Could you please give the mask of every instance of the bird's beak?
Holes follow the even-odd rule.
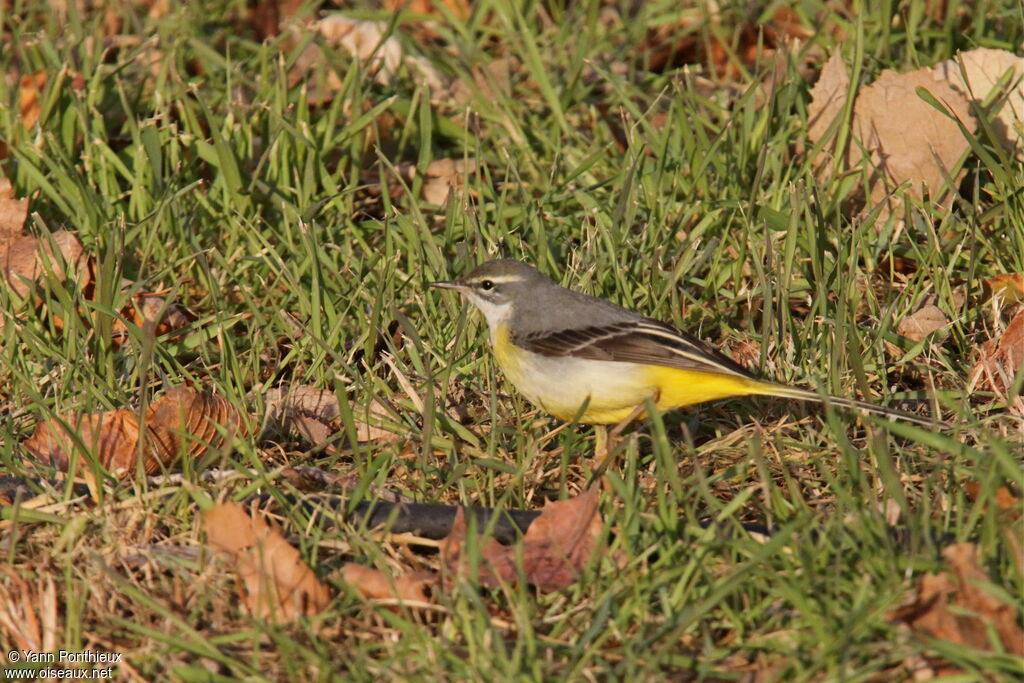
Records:
[[[444,289],[448,289],[460,291],[466,287],[457,281],[438,281],[436,282],[429,283],[429,286]]]

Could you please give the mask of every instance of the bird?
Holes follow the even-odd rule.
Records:
[[[429,283],[433,287],[457,291],[484,314],[494,355],[505,377],[533,404],[562,421],[601,425],[617,425],[616,432],[645,411],[648,400],[661,412],[729,397],[761,395],[827,404],[930,426],[937,423],[932,419],[857,400],[817,393],[811,390],[758,378],[753,372],[692,335],[673,326],[608,301],[562,287],[532,265],[513,259],[488,260],[456,280]]]

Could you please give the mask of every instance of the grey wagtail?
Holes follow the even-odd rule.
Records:
[[[486,316],[495,357],[505,375],[529,401],[561,420],[593,424],[621,424],[641,414],[648,398],[661,411],[734,396],[763,395],[825,403],[849,409],[860,410],[927,425],[938,424],[929,419],[851,399],[821,395],[812,391],[762,380],[731,359],[692,336],[665,323],[644,316],[613,303],[561,287],[532,266],[512,259],[487,261],[458,280],[430,283],[435,287],[457,290]]]

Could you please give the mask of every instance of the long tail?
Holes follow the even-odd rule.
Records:
[[[815,402],[821,404],[832,405],[847,409],[877,414],[896,419],[931,427],[947,428],[951,426],[935,418],[921,416],[856,400],[833,396],[819,394],[812,391],[795,387],[767,382],[757,382],[757,394]]]

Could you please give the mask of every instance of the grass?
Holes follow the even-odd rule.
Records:
[[[1024,271],[1024,167],[996,151],[983,133],[952,211],[917,204],[897,221],[851,219],[844,207],[864,180],[859,172],[821,183],[804,153],[809,84],[802,67],[838,50],[870,80],[883,70],[924,67],[976,46],[1016,49],[1024,38],[1022,8],[1015,2],[949,3],[940,17],[912,1],[837,15],[785,63],[774,88],[766,88],[768,66],[733,60],[736,78],[704,78],[699,67],[649,72],[648,29],[702,14],[669,2],[642,3],[637,17],[604,22],[599,3],[480,3],[465,21],[447,13],[432,42],[415,39],[420,18],[361,7],[354,14],[390,22],[406,53],[422,57],[446,78],[470,78],[496,57],[516,58],[509,81],[469,86],[469,108],[424,87],[408,67],[383,84],[340,49],[324,50],[341,83],[327,92],[325,66],[294,76],[307,36],[254,42],[238,2],[175,4],[162,16],[134,3],[114,3],[124,38],[105,40],[103,12],[57,16],[30,2],[0,10],[8,48],[0,53],[4,74],[47,72],[38,128],[20,125],[16,80],[0,81],[0,137],[11,151],[1,167],[20,195],[32,197],[30,231],[75,230],[97,262],[95,295],[54,283],[47,308],[25,311],[0,291],[0,311],[21,316],[0,332],[0,468],[15,476],[34,477],[18,445],[42,419],[135,405],[178,383],[203,385],[258,416],[266,389],[300,383],[331,389],[349,405],[348,430],[375,399],[389,406],[396,443],[368,442],[327,455],[255,418],[253,435],[186,467],[183,485],[131,479],[109,489],[100,505],[70,499],[37,513],[5,505],[0,548],[10,568],[29,584],[28,605],[52,582],[58,605],[52,648],[123,652],[122,677],[195,680],[219,677],[288,679],[735,678],[756,670],[771,680],[909,679],[908,657],[944,656],[971,679],[1010,679],[1021,672],[1013,657],[902,634],[885,615],[907,601],[920,575],[943,568],[939,553],[946,537],[978,544],[995,593],[1019,608],[1024,587],[993,498],[999,486],[1021,486],[1021,430],[1002,399],[967,386],[979,343],[998,336],[1009,317],[980,299],[982,278]],[[299,509],[282,510],[284,532],[338,596],[323,615],[283,628],[241,614],[233,579],[204,553],[156,553],[140,567],[121,559],[151,548],[200,545],[202,501],[287,489],[280,465],[313,465],[426,501],[538,508],[544,499],[574,495],[586,481],[593,432],[577,426],[545,439],[556,425],[507,386],[484,348],[484,324],[458,301],[425,287],[498,254],[529,260],[564,283],[692,330],[778,380],[890,404],[934,395],[956,427],[937,434],[770,400],[726,401],[656,418],[631,432],[603,503],[612,547],[571,589],[544,596],[522,586],[487,592],[465,581],[438,596],[441,611],[414,611],[367,605],[346,589],[336,571],[345,560],[407,570],[437,563],[349,522],[317,525]],[[201,318],[185,337],[152,339],[138,326],[120,349],[106,333],[127,301],[122,278],[185,304]],[[420,200],[422,177],[374,186],[404,162],[422,168],[438,158],[475,160],[479,166],[445,208]],[[900,319],[932,299],[950,318],[949,330],[915,344],[895,333]],[[731,7],[691,32],[734,48],[742,21],[772,17],[766,4],[761,15]],[[779,530],[764,544],[739,531],[740,522],[763,522]],[[241,472],[226,483],[203,482],[200,472],[213,467]],[[792,5],[811,24],[827,5],[813,1]],[[403,390],[399,371],[424,401],[422,413]],[[4,651],[19,647],[10,630],[0,630]],[[397,319],[402,342],[381,334]],[[397,371],[372,350],[381,340]],[[897,257],[917,264],[914,272],[899,272]],[[701,530],[705,517],[724,525]]]

